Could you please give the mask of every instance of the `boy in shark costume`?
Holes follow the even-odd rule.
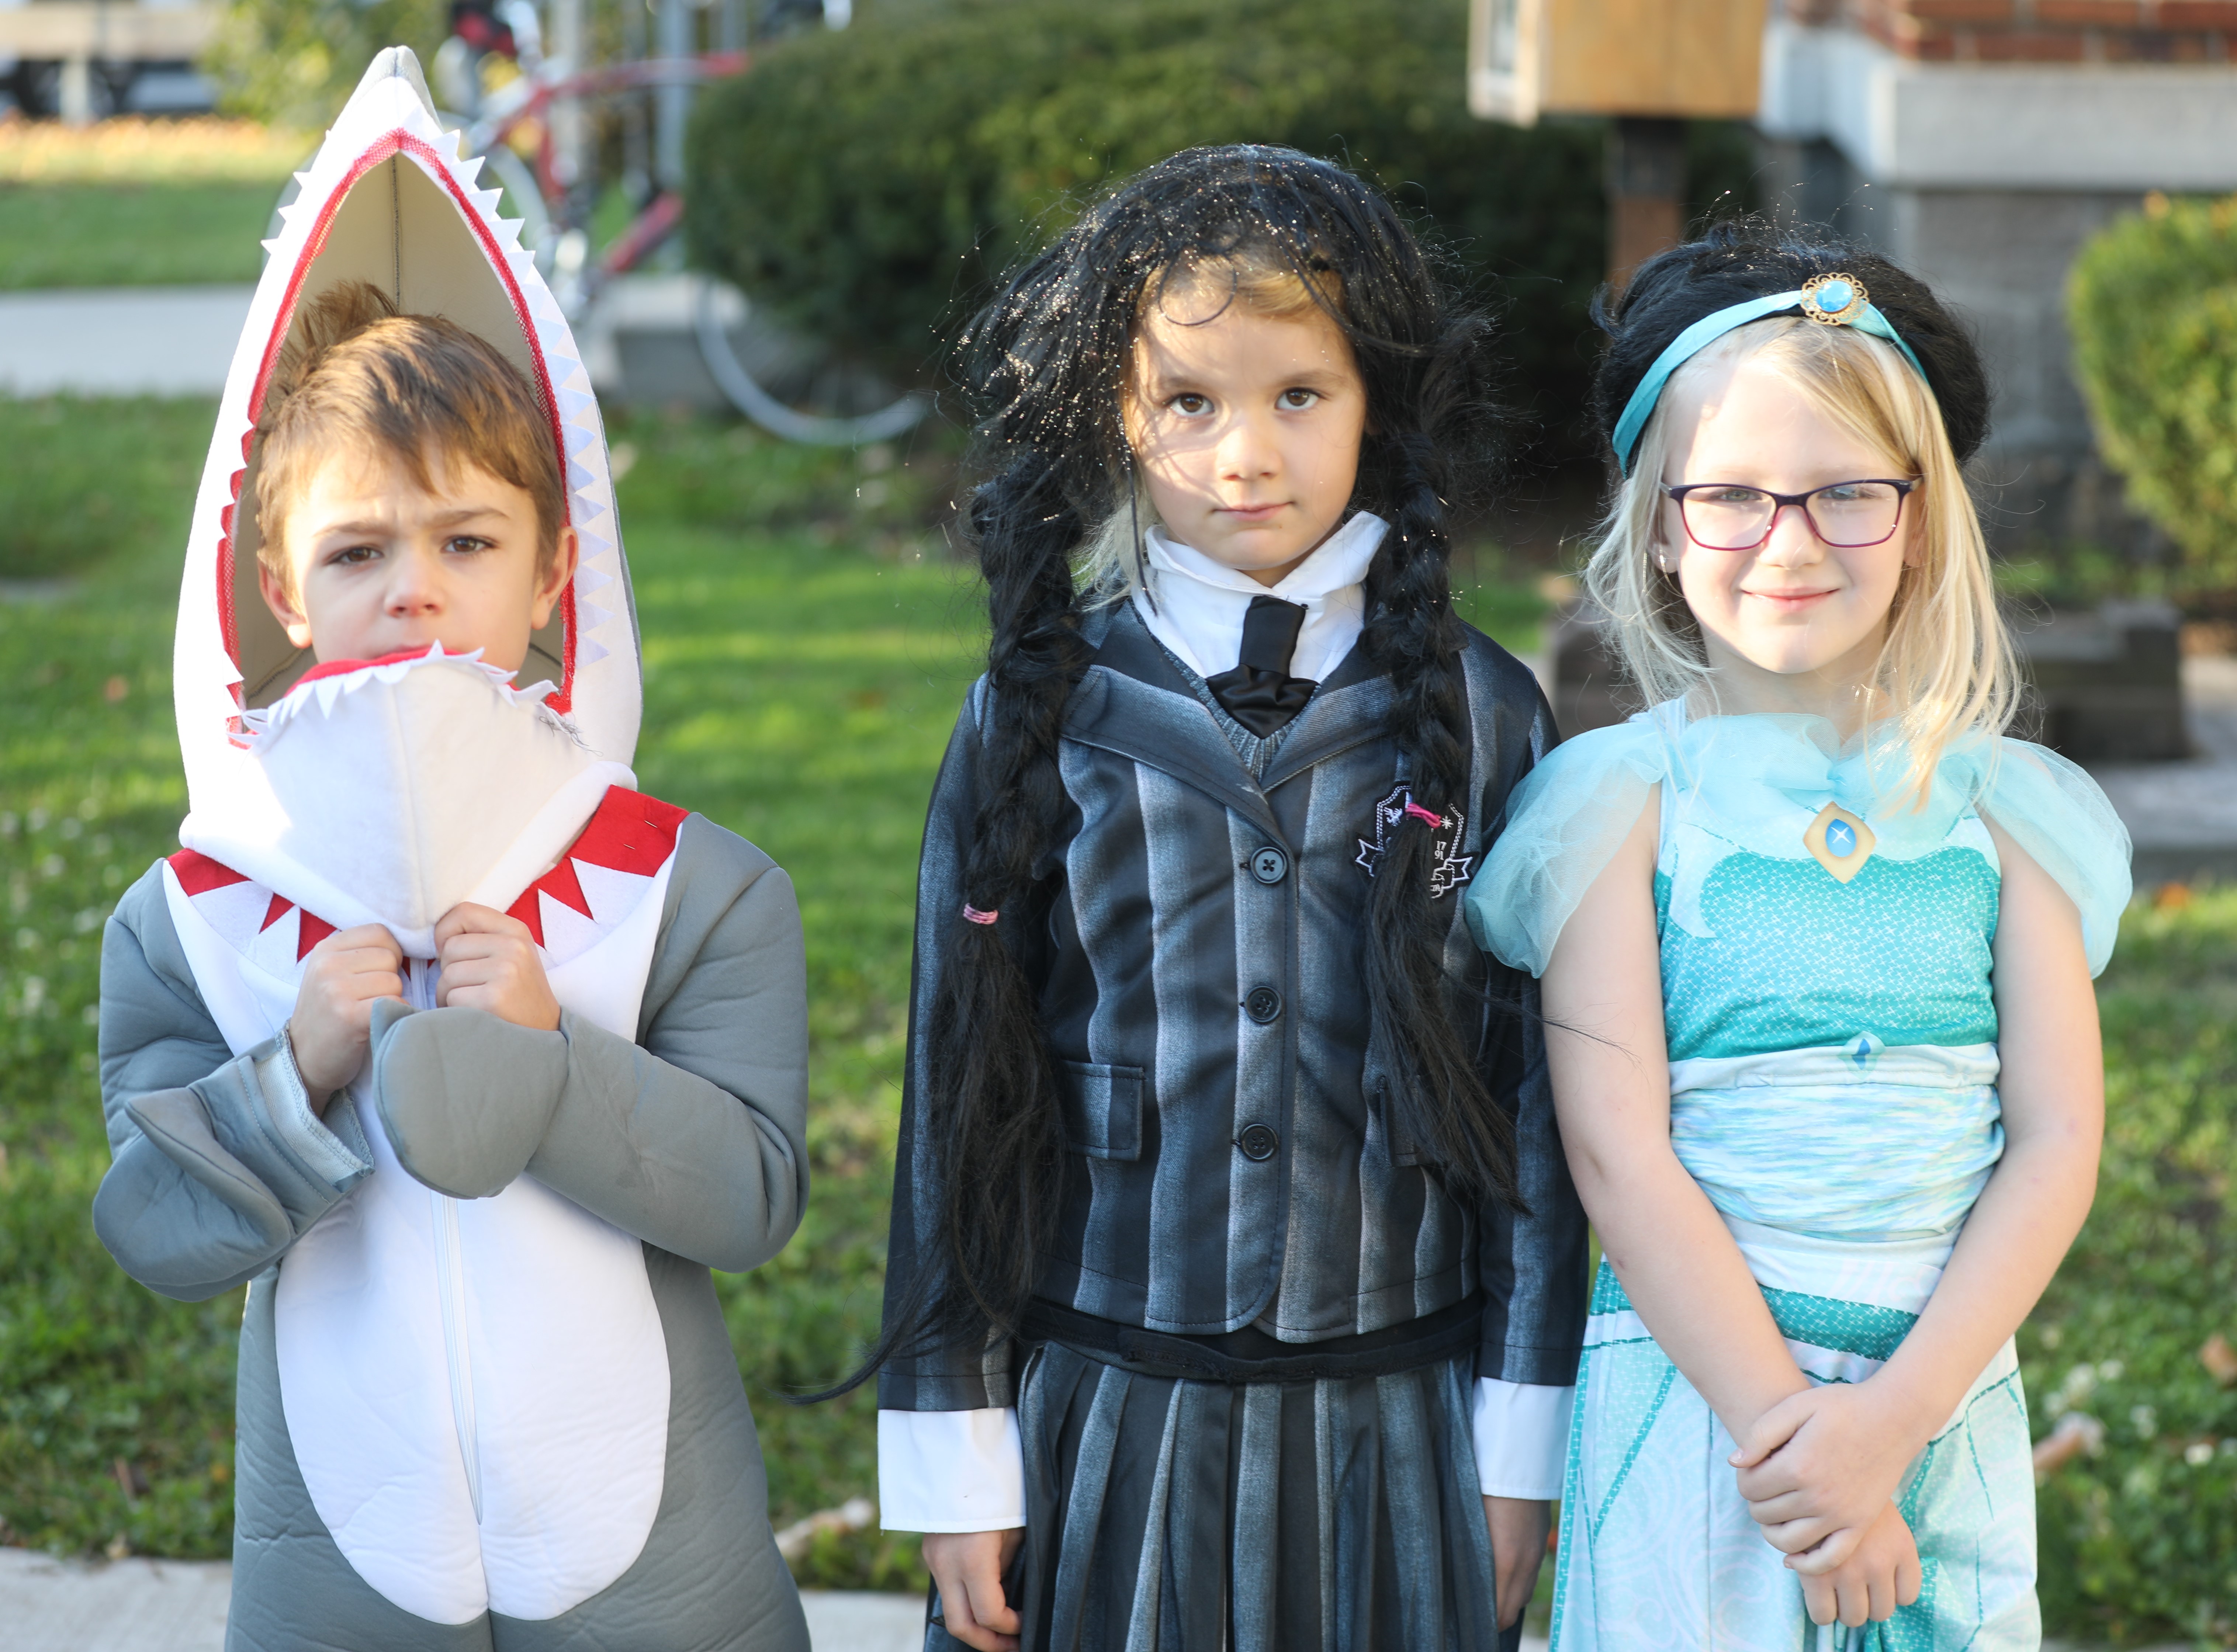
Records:
[[[278,236],[221,405],[187,563],[175,655],[176,705],[192,811],[111,921],[103,947],[103,1095],[114,1158],[94,1207],[103,1242],[135,1279],[184,1300],[249,1284],[239,1367],[235,1571],[228,1647],[440,1652],[532,1649],[807,1649],[798,1598],[771,1537],[752,1420],[708,1270],[750,1268],[796,1227],[805,1199],[805,990],[798,916],[789,882],[757,849],[698,817],[635,792],[629,767],[641,713],[634,619],[588,376],[548,291],[433,115],[411,54],[384,53],[333,128]],[[396,635],[397,600],[364,608],[370,628],[314,635],[301,582],[431,557],[438,586],[505,533],[425,514],[475,477],[489,497],[536,501],[514,537],[534,601],[483,628],[430,606],[412,647],[337,659],[334,638]],[[258,484],[277,410],[367,341],[315,337],[355,295],[400,313],[380,336],[417,338],[449,366]],[[334,477],[386,477],[383,498],[438,525],[408,540],[345,525],[339,551],[298,547]],[[478,457],[493,408],[511,407],[526,481],[506,494]]]

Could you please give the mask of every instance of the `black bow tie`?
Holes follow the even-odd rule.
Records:
[[[1205,680],[1219,703],[1240,725],[1261,740],[1270,735],[1299,714],[1317,686],[1316,681],[1290,676],[1288,669],[1306,613],[1305,606],[1268,596],[1253,596],[1244,622],[1238,666]]]

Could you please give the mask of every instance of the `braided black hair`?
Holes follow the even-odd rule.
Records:
[[[1990,386],[1985,365],[1972,334],[1921,281],[1881,255],[1820,230],[1744,217],[1714,225],[1699,239],[1663,251],[1641,264],[1620,293],[1604,287],[1593,301],[1592,318],[1611,338],[1595,378],[1591,405],[1604,435],[1612,434],[1633,392],[1666,347],[1690,325],[1717,311],[1760,297],[1796,289],[1814,276],[1844,272],[1854,277],[1920,360],[1959,464],[1976,452],[1990,429]]]
[[[978,812],[965,845],[964,901],[999,925],[938,913],[955,931],[919,1037],[927,1041],[923,1110],[938,1168],[936,1250],[895,1303],[863,1375],[897,1352],[978,1346],[1013,1333],[1031,1296],[1062,1195],[1064,1164],[1056,1087],[1031,982],[1009,945],[1046,916],[1035,885],[1067,806],[1057,762],[1066,701],[1090,663],[1082,622],[1099,593],[1077,590],[1072,560],[1094,526],[1132,508],[1137,482],[1120,416],[1137,319],[1170,275],[1224,264],[1294,273],[1351,342],[1369,416],[1352,508],[1374,511],[1390,525],[1366,577],[1363,649],[1394,686],[1389,733],[1408,760],[1414,797],[1436,811],[1462,807],[1468,772],[1462,627],[1451,605],[1448,525],[1457,501],[1493,475],[1501,426],[1489,382],[1488,323],[1456,305],[1423,249],[1386,199],[1343,168],[1286,148],[1239,146],[1186,150],[1135,175],[1011,276],[969,326],[958,356],[983,471],[967,516],[988,589],[991,624]],[[1450,1001],[1442,964],[1451,909],[1431,907],[1432,829],[1409,816],[1374,879],[1363,959],[1376,1040],[1435,1173],[1459,1199],[1518,1204],[1510,1120],[1492,1098]]]

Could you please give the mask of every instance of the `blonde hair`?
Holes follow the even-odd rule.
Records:
[[[1205,313],[1185,318],[1198,325],[1236,302],[1265,319],[1291,320],[1316,311],[1341,323],[1345,315],[1342,278],[1325,258],[1310,255],[1303,269],[1270,243],[1247,243],[1215,258],[1186,260],[1158,272],[1146,282],[1135,307],[1135,326],[1154,308],[1163,313],[1168,298],[1211,297]],[[1141,585],[1140,545],[1150,529],[1163,525],[1139,472],[1129,467],[1132,497],[1124,497],[1084,537],[1072,562],[1076,586],[1094,607],[1112,605],[1132,595]]]
[[[464,461],[528,493],[536,509],[538,535],[538,572],[550,571],[568,515],[551,425],[528,381],[490,342],[439,316],[399,314],[383,292],[363,281],[346,281],[320,295],[307,309],[277,365],[259,425],[261,446],[255,490],[260,562],[291,592],[295,576],[285,547],[285,518],[323,459],[342,448],[386,452],[423,489],[431,487],[430,455]]]
[[[1650,705],[1716,690],[1701,637],[1674,574],[1660,570],[1654,557],[1664,515],[1664,471],[1672,443],[1666,411],[1683,384],[1746,359],[1776,371],[1833,424],[1881,451],[1921,484],[1912,497],[1921,559],[1904,569],[1890,610],[1888,633],[1872,677],[1873,717],[1893,716],[1911,755],[1902,785],[1923,806],[1938,759],[1951,741],[1970,731],[2001,732],[2014,714],[2017,693],[2011,646],[1996,604],[1989,556],[1975,508],[1932,392],[1892,346],[1852,329],[1781,316],[1748,324],[1714,341],[1674,373],[1638,443],[1630,472],[1616,492],[1584,573],[1586,589],[1608,621],[1624,668]]]

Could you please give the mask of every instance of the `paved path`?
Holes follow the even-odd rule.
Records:
[[[251,305],[251,286],[196,286],[0,293],[0,392],[24,397],[60,393],[94,395],[218,395]]]
[[[107,1563],[57,1560],[28,1550],[0,1549],[0,1643],[10,1652],[222,1652],[230,1568],[223,1562],[167,1562],[137,1559]],[[815,1652],[915,1652],[922,1644],[923,1602],[914,1596],[808,1590],[802,1595]],[[1523,1652],[1546,1652],[1543,1640],[1526,1636]]]
[[[0,395],[220,395],[255,290],[250,285],[0,292]],[[683,352],[699,402],[719,394],[699,365],[692,328],[698,276],[636,275],[614,281],[578,333],[594,382],[604,392],[621,385],[623,357],[617,335],[626,332],[659,335]],[[639,398],[657,402],[674,398],[656,393]]]
[[[2187,762],[2099,767],[2092,770],[2131,832],[2135,849],[2135,880],[2140,890],[2167,881],[2186,881],[2204,872],[2225,881],[2237,879],[2237,658],[2207,655],[2183,661],[2184,689],[2190,729],[2199,756]]]
[[[135,1558],[110,1563],[63,1561],[23,1550],[0,1549],[0,1643],[10,1652],[222,1652],[230,1567],[223,1562],[167,1562]],[[815,1652],[914,1652],[922,1644],[923,1602],[915,1596],[809,1590],[803,1595]]]

